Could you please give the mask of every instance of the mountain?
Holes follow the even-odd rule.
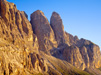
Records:
[[[30,72],[34,73],[38,71],[40,72],[45,66],[44,64],[44,60],[41,60],[43,59],[39,56],[39,52],[38,49],[39,47],[37,37],[34,33],[33,35],[33,32],[32,27],[26,16],[25,12],[17,10],[16,5],[14,3],[10,3],[4,0],[0,0],[0,75],[25,75],[23,74],[29,75],[30,73]]]
[[[73,36],[70,34],[64,31],[64,28],[62,20],[60,16],[57,12],[53,12],[49,23],[47,19],[42,11],[38,10],[32,13],[30,17],[31,17],[31,21],[28,21],[28,15],[23,11],[19,11],[14,3],[10,3],[5,0],[0,0],[0,75],[101,75],[101,71],[97,68],[100,68],[101,66],[101,55],[99,46],[88,40],[81,38],[83,39],[78,39],[78,37],[77,36]]]
[[[57,47],[57,43],[55,39],[55,36],[53,30],[50,25],[46,17],[45,17],[43,12],[39,10],[35,11],[35,12],[31,14],[31,22],[33,30],[37,37],[39,41],[38,40],[39,45],[39,49],[42,50],[47,51],[53,48],[53,47]]]

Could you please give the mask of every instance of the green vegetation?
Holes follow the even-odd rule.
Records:
[[[101,72],[101,68],[97,68],[100,70]]]

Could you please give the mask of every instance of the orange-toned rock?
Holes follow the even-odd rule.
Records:
[[[16,5],[14,3],[10,3],[6,1],[0,1],[1,6],[0,7],[0,17],[1,15],[0,22],[0,37],[4,38],[6,40],[10,42],[8,43],[13,43],[15,46],[23,48],[26,48],[26,44],[28,48],[29,46],[30,50],[31,50],[35,49],[37,53],[38,51],[38,45],[37,38],[33,33],[32,27],[30,23],[26,17],[28,15],[25,15],[25,12],[20,12],[20,11],[16,9]],[[36,46],[37,44],[37,48]]]
[[[0,75],[30,75],[34,73],[35,75],[35,73],[44,72],[46,71],[46,68],[43,58],[42,59],[40,55],[40,58],[38,58],[39,54],[38,47],[39,47],[37,38],[35,34],[33,34],[32,26],[28,20],[27,17],[28,16],[24,13],[26,12],[22,12],[16,9],[16,5],[12,3],[10,3],[4,0],[0,0]],[[34,63],[32,62],[34,59]],[[35,65],[35,67],[32,66]]]
[[[85,63],[87,68],[89,68],[90,65],[89,62],[90,64],[89,60],[89,56],[87,50],[88,49],[84,46],[80,48],[80,52]]]

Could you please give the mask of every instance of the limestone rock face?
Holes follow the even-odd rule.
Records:
[[[95,45],[95,44],[88,40],[83,39],[83,38],[79,40],[76,36],[74,38],[71,34],[67,33],[66,34],[68,37],[69,35],[69,44],[75,46],[79,49],[80,55],[81,53],[82,58],[79,59],[82,59],[84,61],[86,68],[93,67],[93,68],[97,68],[101,66],[101,64],[99,64],[101,61],[101,55],[99,46]],[[68,53],[67,56],[64,57],[67,57],[68,57]],[[64,52],[65,53],[64,51],[63,56],[64,56]],[[68,50],[68,49],[67,48],[67,50]],[[75,54],[74,53],[74,55],[75,55]],[[70,57],[71,57],[71,56],[70,55]],[[77,58],[77,60],[78,60],[78,59]]]
[[[87,50],[88,49],[84,46],[80,48],[80,52],[85,63],[87,68],[89,68],[90,64],[89,66],[90,61],[89,63],[89,58]]]
[[[91,67],[96,68],[101,67],[101,64],[99,64],[101,61],[101,55],[99,46],[95,45],[95,44],[88,40],[86,40],[82,38],[83,39],[78,39],[78,37],[76,36],[74,36],[66,32],[65,32],[69,45],[66,45],[62,44],[62,46],[58,47],[58,48],[51,51],[51,54],[56,57],[62,59],[63,59],[69,62],[73,65],[77,67],[83,69]],[[82,68],[81,67],[82,64]],[[60,26],[59,27],[60,29]],[[83,62],[80,62],[81,61]]]
[[[79,46],[80,50],[80,51],[82,55],[82,56],[85,61],[87,67],[92,66],[92,67],[96,67],[97,68],[101,66],[101,64],[99,64],[101,61],[101,55],[99,46],[98,46],[91,42],[87,40],[83,39],[82,38],[79,42],[79,43],[80,48]],[[82,44],[80,44],[80,43],[81,43]]]
[[[66,34],[69,45],[76,45],[77,41],[79,41],[78,37],[76,36],[74,36],[66,32],[64,33]]]
[[[27,19],[25,13],[26,12],[20,12],[20,11],[16,9],[16,5],[12,3],[10,3],[6,1],[2,1],[0,0],[0,5],[1,3],[0,10],[0,18],[1,16],[0,21],[0,37],[6,39],[4,40],[8,40],[11,44],[12,43],[17,47],[26,48],[26,46],[30,48],[30,50],[31,50],[35,49],[37,53],[38,51],[38,46],[37,38],[33,33],[32,27],[30,23]],[[37,47],[34,46],[36,46],[37,44]]]
[[[79,50],[82,56],[82,58],[84,61],[87,68],[91,67],[95,68],[93,67],[97,68],[101,66],[101,64],[99,64],[101,61],[101,55],[99,46],[98,46],[90,41],[82,38],[80,39],[79,40],[76,36],[74,37],[70,34],[66,32],[66,36],[69,36],[69,44],[72,45],[73,45],[79,48]]]
[[[85,65],[84,60],[83,60],[80,52],[78,47],[74,46],[69,46],[71,47],[66,47],[63,52],[63,57],[64,59],[72,64],[78,68],[80,68],[84,70],[86,66]]]
[[[31,22],[34,32],[37,36],[39,44],[39,49],[42,50],[49,50],[55,47],[57,47],[57,43],[55,39],[54,33],[46,17],[45,17],[43,12],[39,10],[35,11],[35,12],[31,14]]]
[[[62,46],[52,51],[51,50],[51,54],[57,58],[59,58],[63,60],[65,60],[76,67],[82,69],[83,71],[86,67],[85,63],[80,52],[78,47],[73,45],[71,46],[66,45]]]
[[[44,64],[44,60],[41,59],[43,58],[39,58],[38,55],[39,54],[33,53],[29,53],[23,50],[22,49],[18,51],[18,49],[14,46],[8,45],[10,46],[4,46],[0,47],[0,74],[3,75],[29,75],[37,73],[37,71],[40,72],[44,70],[45,72],[46,70],[46,66]],[[34,59],[34,63],[33,61]]]
[[[20,11],[16,9],[16,5],[12,3],[10,3],[4,0],[0,0],[0,75],[30,75],[41,72],[45,72],[47,69],[44,61],[42,57],[40,55],[39,57],[38,45],[38,41],[36,35],[34,34],[33,33],[32,27],[30,23],[27,18],[27,14],[26,16],[25,12],[20,12]]]
[[[63,43],[67,43],[66,35],[64,31],[64,27],[62,21],[62,20],[59,14],[55,12],[53,12],[50,20],[50,24],[55,34],[55,37],[57,41],[58,45]]]
[[[76,42],[76,44],[79,48],[80,47],[84,45],[87,45],[85,46],[92,44],[94,44],[90,41],[82,38],[80,40]]]

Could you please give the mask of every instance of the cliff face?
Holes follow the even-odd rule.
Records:
[[[81,47],[79,44],[80,48],[79,46],[80,50],[80,51],[84,60],[87,61],[84,63],[89,64],[87,67],[91,67],[89,66],[96,67],[97,68],[101,66],[99,63],[101,62],[101,55],[99,46],[98,46],[91,42],[87,40],[83,39],[81,39],[80,42],[83,42],[83,46],[81,43]]]
[[[51,20],[51,25],[54,31],[56,39],[58,39],[57,42],[60,42],[60,40],[62,45],[58,46],[58,48],[51,51],[51,54],[56,57],[67,61],[71,63],[73,65],[84,70],[85,68],[94,67],[92,68],[96,67],[95,68],[101,67],[101,64],[99,64],[101,61],[101,55],[99,46],[95,45],[95,44],[88,40],[82,39],[78,39],[78,38],[77,36],[73,36],[70,34],[66,32],[64,32],[64,30],[61,18],[60,18],[59,14],[58,14],[54,12],[52,15]],[[68,45],[65,45],[66,43]],[[64,42],[65,44],[63,44]]]
[[[66,74],[73,75],[77,74],[80,75],[90,75],[86,72],[89,72],[94,71],[94,74],[96,71],[100,73],[96,73],[99,75],[101,74],[101,72],[98,71],[93,68],[100,68],[101,66],[101,55],[99,46],[96,45],[90,41],[83,39],[78,39],[78,37],[76,35],[75,37],[68,33],[64,31],[62,20],[59,14],[55,12],[53,12],[51,17],[50,24],[42,11],[38,10],[31,14],[31,21],[29,22],[27,18],[28,17],[26,13],[22,11],[17,10],[16,6],[14,3],[10,3],[5,0],[0,0],[0,75],[29,75],[36,74],[40,73],[44,75],[68,75]],[[86,71],[81,71],[84,70]]]
[[[80,52],[78,47],[74,46],[69,46],[71,47],[66,47],[63,52],[63,58],[67,61],[72,64],[78,68],[83,69],[83,71],[86,67],[83,59],[82,60],[82,56]]]
[[[39,53],[38,48],[39,47],[37,38],[35,34],[33,34],[33,32],[32,27],[30,23],[27,19],[27,15],[22,10],[22,12],[16,9],[16,5],[12,3],[10,3],[5,0],[0,0],[0,75],[29,75],[35,73],[37,73],[37,71],[41,72],[42,71],[46,71],[46,66],[43,64],[45,64],[43,59],[40,57],[38,53]]]
[[[86,68],[91,68],[89,67],[97,68],[101,67],[101,63],[100,65],[101,59],[101,55],[99,46],[95,45],[95,44],[88,40],[82,39],[79,40],[76,36],[74,38],[71,34],[67,33],[66,34],[68,37],[69,35],[69,42],[70,46],[62,46],[62,50],[60,47],[58,47],[59,49],[52,50],[51,53],[52,55],[58,58],[65,60],[69,62],[73,65],[84,70]]]
[[[54,33],[46,17],[45,17],[43,12],[39,10],[35,11],[31,16],[31,23],[35,34],[37,35],[39,44],[39,49],[45,51],[49,50],[55,47],[57,47],[57,43],[55,39]]]
[[[6,1],[0,1],[1,6],[0,7],[1,11],[0,9],[0,17],[1,15],[0,22],[0,37],[8,41],[13,44],[17,47],[20,47],[25,48],[27,44],[27,48],[29,46],[30,49],[33,45],[33,49],[37,50],[35,51],[38,52],[38,48],[37,39],[35,35],[33,33],[32,27],[30,23],[27,19],[25,15],[25,12],[20,12],[20,11],[16,9],[16,5],[13,3],[9,3]],[[37,44],[37,48],[36,46]]]
[[[64,43],[67,43],[68,41],[68,37],[67,39],[66,35],[64,31],[64,27],[62,21],[62,20],[59,14],[55,12],[53,12],[50,20],[50,24],[55,34],[55,37],[57,41],[58,45],[60,45]]]

